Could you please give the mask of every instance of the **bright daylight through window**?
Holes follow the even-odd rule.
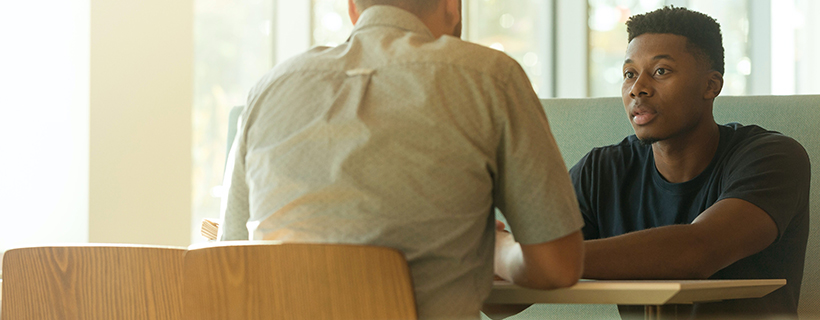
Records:
[[[560,97],[569,98],[619,96],[622,77],[621,72],[627,37],[624,23],[629,16],[654,10],[665,5],[686,6],[714,17],[721,23],[726,54],[725,95],[796,94],[820,93],[820,81],[810,76],[820,72],[820,62],[812,57],[820,56],[820,42],[811,40],[811,35],[820,32],[819,22],[805,18],[820,13],[820,2],[811,0],[748,1],[744,0],[588,0],[585,8],[572,10],[580,5],[577,0],[463,0],[463,38],[505,52],[520,63],[530,78],[534,89],[541,98]],[[353,28],[347,16],[347,0],[278,1],[272,0],[196,0],[194,142],[194,212],[192,216],[193,242],[203,241],[198,231],[201,218],[218,218],[225,154],[229,109],[244,104],[249,88],[274,64],[313,45],[333,46],[345,41]],[[574,52],[562,55],[558,52],[578,43],[586,43]],[[557,90],[559,86],[574,89],[569,91]],[[588,21],[585,25],[573,24],[578,21]]]

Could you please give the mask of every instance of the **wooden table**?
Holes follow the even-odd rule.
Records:
[[[575,285],[569,288],[546,291],[520,287],[505,281],[495,281],[491,294],[485,302],[493,304],[526,304],[545,303],[568,304],[601,304],[644,305],[645,319],[662,319],[664,310],[662,306],[737,299],[762,297],[785,285],[786,279],[761,279],[759,280],[691,280],[679,281],[633,280],[620,281],[610,280],[581,280]]]

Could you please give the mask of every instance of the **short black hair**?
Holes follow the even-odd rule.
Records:
[[[669,6],[648,13],[632,16],[626,23],[629,42],[641,35],[646,33],[673,34],[683,36],[688,39],[687,47],[695,50],[696,57],[705,56],[711,64],[712,69],[724,74],[724,51],[720,26],[715,19],[705,14],[680,7]]]

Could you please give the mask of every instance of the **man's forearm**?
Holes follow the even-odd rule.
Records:
[[[691,225],[673,225],[634,232],[610,238],[594,240],[587,240],[584,244],[586,249],[584,278],[593,279],[701,279],[706,278],[723,267],[709,260],[710,253]]]
[[[769,215],[757,206],[740,199],[729,198],[717,202],[697,217],[690,225],[675,225],[653,228],[604,239],[585,241],[586,255],[584,277],[594,279],[703,279],[739,260],[761,251],[770,245],[777,238],[778,232],[777,226]]]

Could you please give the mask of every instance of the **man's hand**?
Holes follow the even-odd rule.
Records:
[[[505,231],[506,226],[503,221],[497,220],[496,220],[496,231]]]
[[[522,286],[539,289],[553,289],[571,286],[577,282],[583,269],[583,239],[579,231],[555,240],[543,243],[522,245],[515,241],[512,235],[504,230],[504,223],[496,221],[495,273],[503,279]]]

